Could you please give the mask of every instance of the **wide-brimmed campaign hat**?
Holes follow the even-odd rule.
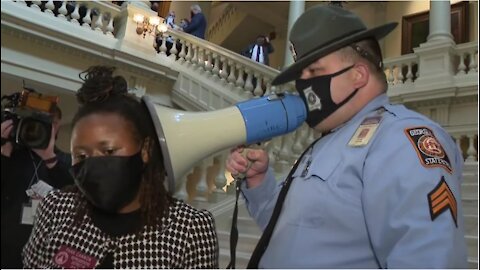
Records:
[[[291,49],[295,62],[275,77],[271,84],[275,85],[282,84],[299,78],[303,69],[320,58],[327,55],[352,43],[366,38],[373,37],[378,40],[384,37],[397,26],[396,22],[385,24],[374,28],[368,29],[359,17],[355,14],[341,7],[333,5],[319,5],[308,10],[300,16],[294,24],[290,32]]]

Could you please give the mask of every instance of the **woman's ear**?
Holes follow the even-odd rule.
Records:
[[[364,87],[368,83],[370,74],[370,71],[367,65],[360,63],[354,67],[354,88],[357,89]]]
[[[152,142],[151,138],[146,138],[144,141],[143,146],[141,150],[141,153],[142,159],[144,163],[148,163],[148,162],[150,158],[151,152]]]

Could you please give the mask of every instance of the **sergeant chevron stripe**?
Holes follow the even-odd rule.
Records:
[[[429,207],[432,221],[434,221],[437,217],[448,209],[449,209],[454,221],[457,227],[457,203],[455,198],[443,176],[442,177],[439,183],[428,195]]]

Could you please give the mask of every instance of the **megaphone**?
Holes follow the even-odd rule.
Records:
[[[189,112],[173,109],[162,105],[154,104],[149,96],[142,96],[142,103],[147,107],[155,127],[164,159],[168,182],[168,190],[172,194],[176,191],[175,180],[184,176],[187,171],[199,161],[221,150],[243,144],[252,144],[268,140],[274,137],[288,133],[299,127],[305,121],[307,112],[305,103],[299,96],[285,93],[283,94],[274,94],[264,97],[241,102],[227,108],[208,112]]]

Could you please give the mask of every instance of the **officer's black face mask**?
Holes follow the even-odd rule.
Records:
[[[79,189],[92,204],[98,208],[108,212],[115,213],[134,199],[140,187],[144,165],[141,155],[141,150],[138,153],[131,156],[110,156],[94,157],[88,158],[78,163],[73,166],[71,172]]]
[[[313,128],[347,102],[357,93],[358,89],[352,92],[348,97],[338,104],[337,104],[332,100],[331,91],[331,82],[332,78],[344,73],[351,69],[353,65],[334,73],[320,76],[309,79],[302,79],[296,80],[296,88],[302,98],[307,106],[308,112],[306,121],[309,126]]]

